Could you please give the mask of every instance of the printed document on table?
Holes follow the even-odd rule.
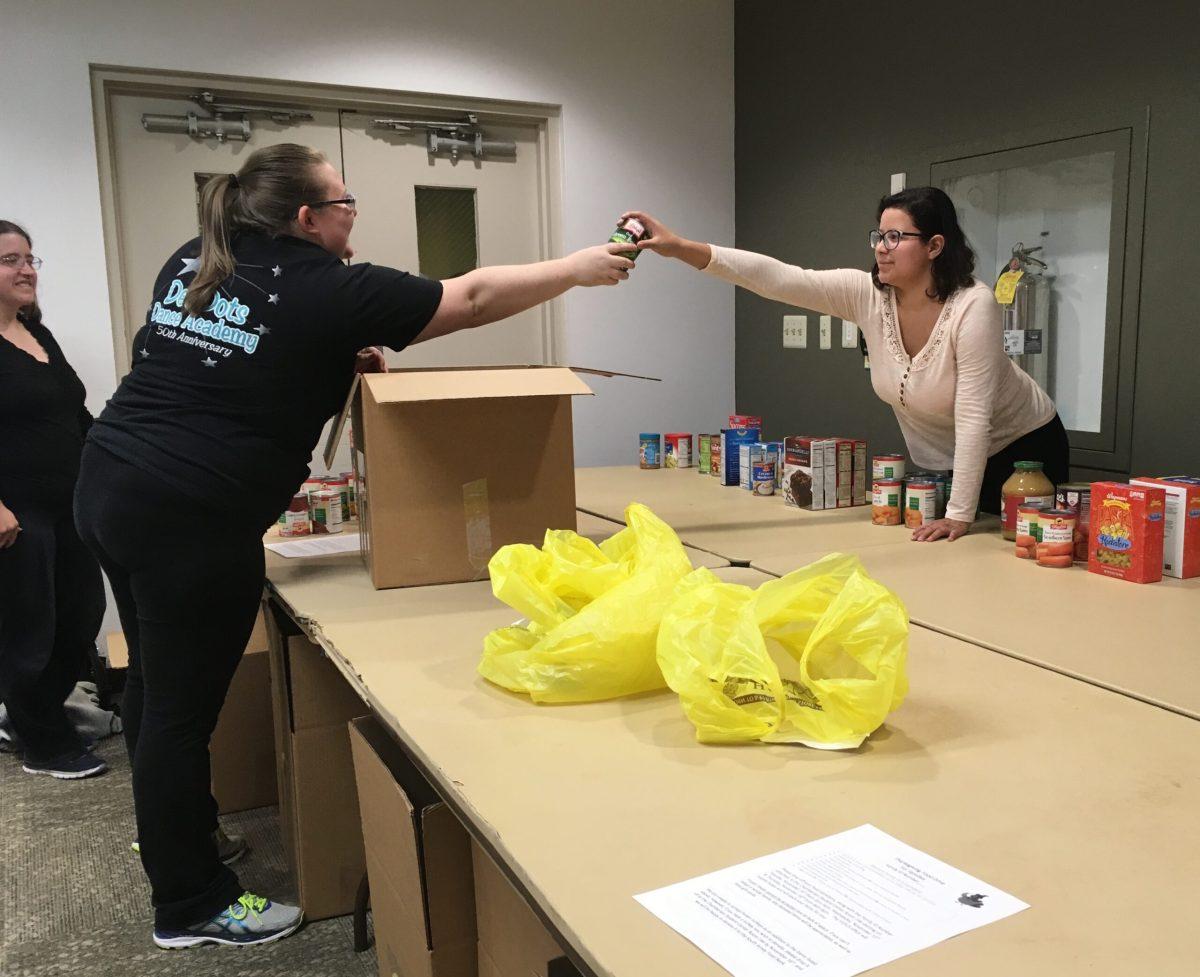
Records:
[[[316,536],[305,539],[266,543],[265,547],[286,558],[309,557],[358,552],[360,547],[358,534],[337,534]]]
[[[1028,908],[1027,904],[866,824],[848,831],[635,897],[638,901],[736,977],[779,977],[801,974],[811,977],[849,977]]]

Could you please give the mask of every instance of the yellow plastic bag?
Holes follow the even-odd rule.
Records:
[[[524,616],[526,622],[497,630],[486,636],[479,672],[488,680],[507,689],[528,694],[537,702],[574,702],[600,700],[666,687],[655,658],[658,627],[678,582],[691,571],[691,565],[675,532],[643,505],[633,503],[625,512],[627,526],[599,545],[571,531],[548,531],[542,549],[526,544],[509,545],[497,552],[488,565],[495,596]]]
[[[677,692],[701,742],[788,742],[829,749],[857,748],[901,703],[907,691],[906,666],[908,623],[905,607],[893,593],[871,578],[856,557],[834,554],[756,589],[722,582],[707,569],[696,570],[681,582],[660,626],[657,657],[668,684]]]

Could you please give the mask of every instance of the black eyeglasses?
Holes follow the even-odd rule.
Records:
[[[334,199],[314,202],[307,205],[313,209],[338,204],[345,205],[352,211],[357,212],[357,202],[356,198],[353,194],[347,193],[346,197]]]
[[[891,251],[896,249],[904,238],[912,237],[924,240],[928,239],[929,235],[912,232],[902,232],[894,229],[883,232],[876,229],[870,231],[869,236],[870,248],[875,250],[882,241],[886,250]]]

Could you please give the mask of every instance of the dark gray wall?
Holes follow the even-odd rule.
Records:
[[[871,267],[866,236],[892,172],[907,171],[909,186],[927,183],[930,163],[948,146],[1021,136],[1096,117],[1142,117],[1150,109],[1144,245],[1133,413],[1132,470],[1143,473],[1200,472],[1200,15],[1195,4],[1112,2],[1026,5],[976,4],[812,4],[740,0],[736,4],[736,245],[808,267]],[[782,306],[739,290],[736,306],[736,397],[739,412],[765,415],[768,436],[831,433],[869,438],[871,452],[905,448],[891,410],[875,398],[858,352],[841,349],[837,331],[832,351],[816,349],[816,318],[810,316],[807,350],[782,349]],[[976,269],[986,281],[997,269]]]

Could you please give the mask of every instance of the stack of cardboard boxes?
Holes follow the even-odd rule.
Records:
[[[857,439],[792,436],[784,440],[783,485],[785,503],[796,507],[818,510],[867,505],[867,442]]]

